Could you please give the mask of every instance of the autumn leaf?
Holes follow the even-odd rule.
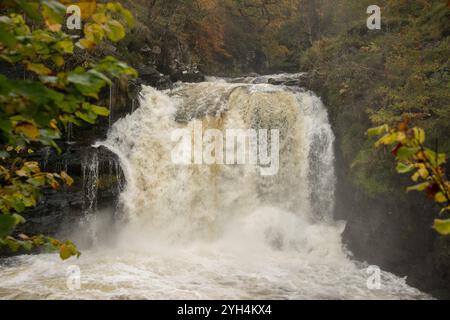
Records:
[[[443,235],[450,235],[450,219],[445,220],[437,219],[434,222],[433,228],[438,232]]]
[[[36,64],[31,63],[27,64],[27,70],[37,73],[39,75],[50,75],[52,72],[53,71],[45,66],[46,65],[40,64]]]
[[[69,186],[71,186],[74,182],[74,180],[64,171],[62,171],[60,175],[62,180],[65,181],[63,182]]]
[[[95,47],[96,45],[97,44],[93,41],[88,39],[81,39],[78,43],[82,48],[87,49],[91,49]]]
[[[35,126],[32,124],[28,122],[21,122],[15,126],[15,132],[18,134],[22,133],[23,134],[28,138],[33,141],[37,140],[39,138],[40,134],[39,129]]]
[[[64,244],[60,246],[60,257],[62,260],[66,260],[70,258],[72,255],[70,248]]]

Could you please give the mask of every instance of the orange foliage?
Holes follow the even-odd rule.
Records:
[[[221,55],[226,57],[230,57],[228,53],[224,48],[225,22],[224,20],[225,16],[223,7],[220,4],[220,0],[195,0],[196,4],[201,14],[194,18],[191,22],[191,26],[194,30],[190,30],[193,38],[194,50],[201,55],[204,61],[209,62],[213,60],[215,55]]]

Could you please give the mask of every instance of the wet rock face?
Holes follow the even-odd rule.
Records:
[[[148,85],[156,88],[160,90],[171,89],[174,83],[181,81],[181,82],[196,83],[205,81],[205,77],[203,73],[199,71],[196,65],[192,64],[186,64],[176,61],[171,67],[167,69],[166,74],[160,72],[155,65],[143,65],[138,68],[139,73],[140,77],[137,82],[138,84],[143,85]]]
[[[172,87],[172,82],[169,76],[163,74],[157,70],[155,66],[151,65],[144,65],[138,69],[140,77],[139,82],[140,84],[149,85],[155,87],[159,89],[168,89]]]
[[[57,154],[53,148],[45,147],[38,150],[31,156],[30,160],[39,162],[43,171],[59,173],[64,170],[74,179],[74,183],[71,187],[63,186],[58,190],[44,189],[37,207],[28,211],[25,215],[27,222],[21,231],[29,235],[38,234],[56,235],[60,237],[64,237],[71,232],[78,223],[97,210],[110,209],[114,213],[118,204],[118,197],[125,182],[118,158],[115,154],[103,147],[97,148],[92,146],[98,141],[104,140],[110,127],[114,122],[132,111],[137,107],[137,96],[140,86],[135,82],[130,82],[127,89],[117,83],[101,93],[101,105],[108,106],[110,110],[110,117],[99,118],[96,125],[85,125],[81,127],[70,126],[58,143],[63,151],[62,154]]]
[[[192,83],[196,83],[205,81],[205,76],[199,71],[195,65],[181,65],[171,72],[170,79],[174,82],[179,82],[177,81]]]
[[[33,156],[35,160],[40,162],[42,170],[53,172],[67,171],[74,180],[74,184],[70,186],[61,186],[60,190],[45,189],[37,207],[26,213],[27,222],[21,231],[30,234],[67,234],[74,225],[82,219],[98,210],[109,209],[114,212],[118,204],[118,197],[125,183],[123,173],[117,156],[103,147],[96,148],[79,144],[72,144],[67,147],[63,154],[58,155],[50,148],[42,149]]]

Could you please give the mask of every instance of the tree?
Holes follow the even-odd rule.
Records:
[[[124,63],[109,56],[95,63],[86,63],[82,66],[69,67],[66,63],[67,59],[73,55],[95,47],[101,42],[106,40],[117,42],[125,36],[125,24],[130,28],[134,22],[130,12],[118,3],[110,3],[96,6],[96,10],[89,19],[84,21],[83,38],[77,39],[61,30],[67,9],[61,2],[54,0],[43,0],[38,2],[8,1],[2,3],[4,15],[0,16],[0,59],[8,64],[21,66],[31,74],[31,79],[12,79],[0,73],[0,247],[5,246],[14,251],[21,249],[29,250],[37,246],[50,250],[58,249],[62,260],[81,254],[71,241],[62,241],[43,235],[30,236],[16,233],[17,226],[26,222],[24,214],[28,208],[36,206],[42,188],[58,189],[61,183],[71,185],[73,181],[66,172],[56,173],[42,172],[37,162],[27,161],[27,154],[43,145],[51,146],[61,153],[57,140],[61,137],[61,130],[71,124],[79,126],[85,123],[94,124],[99,116],[107,116],[110,110],[96,104],[100,90],[111,85],[113,79],[137,75],[136,71]]]

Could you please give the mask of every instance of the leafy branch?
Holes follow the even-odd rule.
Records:
[[[367,133],[369,137],[383,135],[375,144],[375,147],[386,146],[393,146],[391,153],[395,156],[397,163],[396,169],[398,173],[403,174],[411,173],[411,180],[418,184],[407,188],[407,192],[413,191],[426,192],[427,196],[443,207],[439,215],[443,215],[450,210],[450,183],[446,177],[445,166],[447,159],[445,153],[439,153],[438,150],[433,151],[425,146],[426,138],[425,132],[422,128],[416,127],[410,128],[407,120],[405,120],[396,127],[398,128],[392,128],[387,125],[383,125],[375,128],[369,129]],[[450,235],[450,219],[435,219],[433,227],[439,233],[445,235]]]
[[[32,75],[29,80],[12,79],[0,73],[0,247],[5,246],[14,251],[21,249],[30,250],[34,247],[59,250],[62,260],[81,255],[75,245],[69,241],[62,241],[41,235],[30,237],[16,232],[17,227],[27,221],[22,214],[37,204],[42,188],[58,189],[61,184],[72,185],[73,180],[66,172],[56,173],[42,172],[38,163],[25,160],[28,154],[34,151],[30,148],[42,145],[52,146],[60,154],[60,148],[56,142],[61,137],[61,133],[70,123],[80,127],[84,123],[95,124],[98,118],[109,115],[109,110],[103,106],[98,105],[100,91],[106,87],[112,85],[113,80],[137,76],[137,72],[126,64],[112,57],[107,57],[95,63],[89,63],[70,69],[66,64],[66,59],[80,51],[94,48],[103,41],[117,42],[125,37],[125,25],[132,28],[133,16],[119,3],[99,4],[89,19],[85,21],[82,39],[64,33],[62,29],[67,7],[57,0],[28,1],[7,0],[1,4],[6,6],[8,13],[0,16],[0,62],[12,65],[20,65]]]

